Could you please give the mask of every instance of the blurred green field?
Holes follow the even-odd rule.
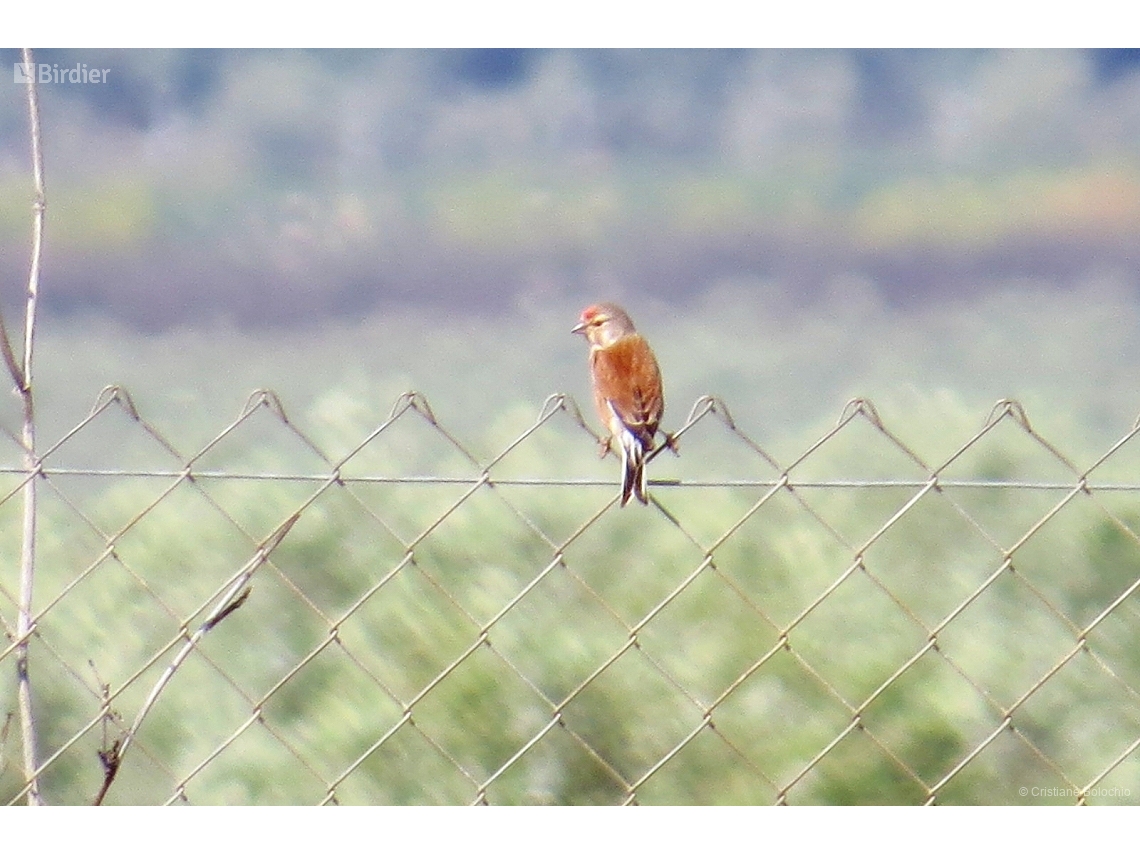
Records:
[[[781,474],[711,417],[651,466],[664,509],[612,508],[575,535],[612,497],[616,463],[597,459],[591,438],[559,413],[490,470],[503,484],[463,498],[470,484],[356,483],[322,492],[255,578],[249,601],[208,635],[156,704],[110,793],[110,803],[175,801],[177,781],[191,804],[314,803],[331,796],[344,804],[611,803],[668,757],[634,792],[638,803],[913,804],[969,757],[935,797],[954,804],[1074,803],[1076,794],[1020,797],[1019,787],[1082,788],[1108,769],[1090,803],[1133,803],[1140,788],[1140,762],[1129,749],[1140,727],[1133,599],[1116,606],[1077,646],[1083,630],[1140,577],[1140,515],[1135,492],[1097,488],[1136,482],[1135,442],[1127,444],[1089,478],[1092,488],[1049,515],[1077,477],[1008,418],[942,473],[953,482],[1031,482],[1043,488],[966,485],[929,492],[880,534],[928,475],[868,422],[858,418],[793,469],[795,479],[833,485],[779,492],[748,515],[767,488],[715,485],[722,480],[774,480]],[[665,367],[669,429],[677,429],[698,394],[720,394],[741,429],[786,467],[833,426],[849,396],[873,398],[888,430],[935,467],[976,434],[997,396],[1023,399],[1033,428],[1084,471],[1132,428],[1137,306],[1108,280],[1070,292],[1016,286],[971,305],[911,312],[887,306],[867,284],[846,282],[806,313],[732,285],[680,312],[647,302],[635,312]],[[545,395],[564,390],[585,402],[584,352],[567,330],[576,312],[559,305],[514,307],[489,320],[398,314],[316,328],[304,335],[219,328],[139,336],[108,323],[54,321],[43,329],[38,377],[45,449],[84,416],[103,382],[130,387],[139,412],[188,459],[236,418],[250,388],[277,387],[291,421],[335,461],[382,423],[400,392],[420,388],[440,421],[479,461],[474,464],[412,411],[344,464],[342,476],[480,476],[481,468],[533,424]],[[170,487],[171,477],[52,475],[42,483],[36,607],[44,609],[32,655],[42,753],[48,757],[100,714],[97,679],[118,691],[111,708],[129,723],[172,653],[155,654],[320,482],[243,480],[251,473],[327,474],[327,465],[263,408],[194,464],[229,476],[182,483],[107,548],[106,540]],[[49,459],[55,469],[179,470],[180,465],[135,422],[112,407]],[[86,803],[100,787],[99,725],[65,748],[43,776],[49,802]],[[15,497],[0,505],[1,613],[14,626],[20,507]],[[19,792],[19,739],[14,720],[3,750],[0,797]],[[0,680],[0,709],[15,709],[13,667]],[[557,707],[561,720],[514,762],[509,761],[549,724]],[[857,488],[841,483],[870,479],[911,483]],[[686,742],[713,703],[710,728]],[[6,443],[7,465],[19,467],[16,445]],[[9,402],[4,422],[15,431],[16,401]],[[569,481],[537,487],[511,479]]]
[[[667,402],[666,427],[679,425],[698,396],[712,393],[728,401],[736,418],[769,447],[789,459],[836,418],[849,398],[870,397],[906,440],[933,457],[949,453],[960,433],[977,426],[996,399],[1017,398],[1038,426],[1076,454],[1099,452],[1129,428],[1140,411],[1140,306],[1126,276],[1108,269],[1071,282],[1024,278],[989,281],[984,294],[902,307],[889,301],[873,281],[854,275],[832,277],[822,294],[799,301],[775,280],[724,279],[684,303],[602,291],[583,299],[539,291],[480,313],[404,305],[354,318],[317,320],[303,327],[241,327],[221,321],[148,334],[113,320],[85,314],[46,318],[38,331],[36,372],[41,443],[51,443],[86,415],[103,385],[114,383],[131,390],[144,414],[160,423],[182,447],[200,446],[240,410],[251,390],[267,387],[278,392],[290,416],[346,447],[345,425],[378,424],[398,395],[413,388],[428,396],[442,420],[460,430],[485,455],[494,452],[525,427],[546,396],[560,391],[588,401],[584,348],[569,332],[585,300],[617,297],[624,300],[657,352],[664,371]],[[0,411],[0,424],[17,431],[19,410],[14,399]],[[916,419],[924,429],[907,432]]]

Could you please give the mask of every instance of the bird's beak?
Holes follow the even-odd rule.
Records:
[[[583,321],[571,329],[571,334],[583,334],[588,326],[587,322]]]

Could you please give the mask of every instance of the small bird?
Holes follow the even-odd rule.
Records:
[[[648,503],[646,495],[645,455],[655,447],[655,437],[664,409],[661,374],[653,352],[648,343],[636,330],[628,314],[615,303],[603,302],[583,309],[573,333],[583,334],[590,345],[590,368],[595,403],[600,419],[611,435],[602,442],[602,457],[610,450],[612,440],[617,439],[623,463],[620,506],[625,506],[632,495],[644,504]],[[667,435],[666,442],[673,445]]]

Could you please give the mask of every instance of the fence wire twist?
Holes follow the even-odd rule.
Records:
[[[701,397],[677,432],[681,458],[650,481],[650,507],[618,509],[614,462],[596,477],[560,474],[558,461],[589,454],[588,427],[570,396],[552,395],[531,425],[488,460],[469,449],[414,391],[399,397],[387,419],[341,454],[331,454],[287,416],[276,394],[256,391],[235,419],[194,454],[183,454],[119,387],[106,388],[87,417],[41,454],[33,473],[17,463],[0,469],[2,681],[0,797],[18,803],[34,785],[21,774],[11,710],[15,693],[17,501],[26,480],[40,478],[44,518],[29,652],[38,700],[39,786],[46,801],[153,803],[869,803],[1061,802],[1131,803],[1140,787],[1140,656],[1135,651],[1140,560],[1140,486],[1126,477],[1138,425],[1084,468],[1036,432],[1019,403],[1003,400],[948,458],[932,465],[904,443],[865,399],[849,402],[835,426],[786,465],[741,430],[719,398]],[[99,448],[110,422],[116,442],[148,445],[144,465],[67,465],[67,450],[88,442]],[[263,464],[265,445],[286,445],[305,471]],[[406,451],[409,431],[436,469]],[[716,459],[727,448],[729,457],[700,476],[703,452]]]

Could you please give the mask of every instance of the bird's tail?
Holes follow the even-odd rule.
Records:
[[[645,448],[637,437],[630,430],[623,430],[620,436],[620,440],[623,468],[620,505],[624,507],[633,495],[643,504],[647,504],[645,464]]]

